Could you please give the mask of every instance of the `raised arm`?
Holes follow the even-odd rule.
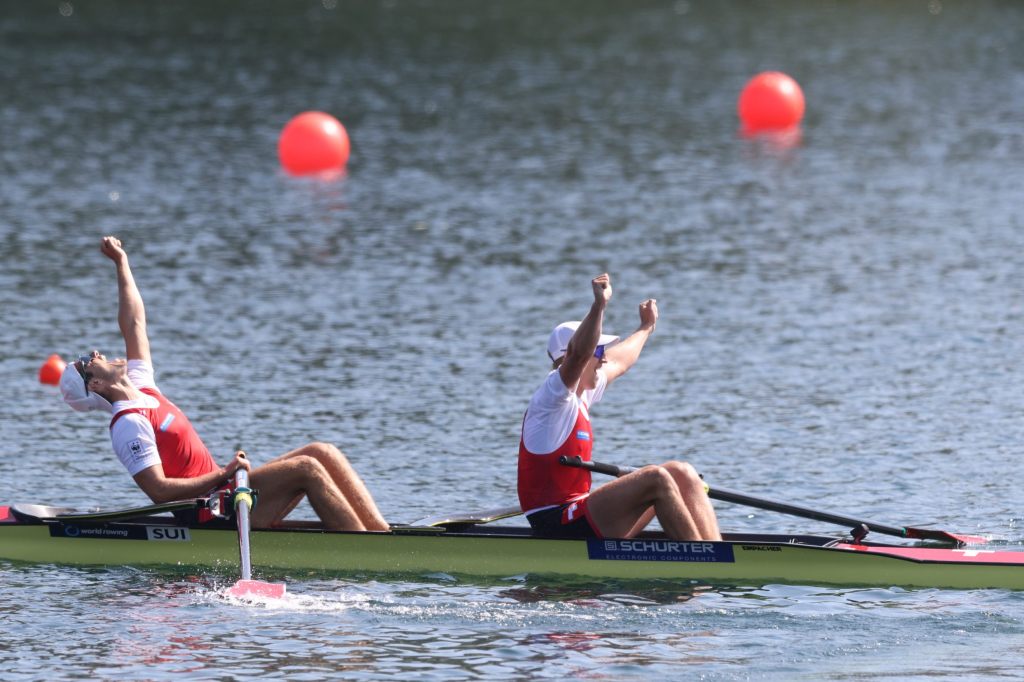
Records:
[[[646,299],[639,306],[640,325],[636,331],[623,340],[609,347],[605,354],[606,362],[604,370],[609,383],[629,370],[637,360],[648,339],[655,329],[658,317],[658,309],[655,299]]]
[[[135,359],[151,362],[150,347],[147,332],[145,310],[142,298],[133,278],[127,255],[123,248],[120,240],[112,236],[107,236],[102,239],[101,252],[115,263],[117,270],[119,309],[118,319],[120,330],[125,342],[126,358],[130,360]]]
[[[568,345],[565,357],[559,368],[560,375],[565,386],[571,389],[576,387],[589,359],[593,356],[602,332],[604,311],[612,295],[612,287],[609,274],[605,273],[593,279],[591,283],[594,300],[587,314],[580,323]]]

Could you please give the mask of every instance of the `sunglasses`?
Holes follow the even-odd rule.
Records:
[[[598,359],[603,359],[605,351],[605,347],[602,345],[597,345],[594,352],[594,357]]]
[[[82,378],[85,385],[86,396],[89,392],[88,385],[92,377],[91,374],[86,371],[86,368],[93,358],[93,354],[84,354],[79,356],[74,364],[76,369]]]

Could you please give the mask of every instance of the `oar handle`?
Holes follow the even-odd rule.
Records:
[[[566,466],[585,469],[593,472],[616,477],[620,477],[636,471],[635,467],[624,466],[592,461],[585,461],[579,456],[567,456],[563,455],[559,457],[559,463]]]

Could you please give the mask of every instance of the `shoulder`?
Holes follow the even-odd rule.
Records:
[[[547,376],[544,381],[535,392],[530,404],[538,403],[551,405],[574,401],[574,393],[568,388],[565,385],[558,370],[552,370]]]
[[[147,418],[136,412],[131,412],[122,415],[125,411],[142,409],[149,410],[160,407],[160,401],[152,395],[144,393],[141,398],[134,400],[126,400],[118,401],[113,404],[111,412],[113,417],[116,421],[114,422],[115,426],[127,419],[134,419],[149,423]],[[156,391],[155,387],[139,387],[140,389],[147,389],[151,388]]]
[[[547,454],[554,451],[567,437],[581,410],[580,401],[574,393],[564,386],[558,371],[552,371],[535,392],[524,417],[522,433],[522,441],[528,453]]]
[[[121,441],[130,440],[140,435],[143,435],[151,437],[155,436],[153,426],[147,417],[137,412],[130,412],[123,414],[124,410],[119,410],[120,418],[115,415],[116,419],[111,426],[111,438],[116,447]]]
[[[127,377],[132,384],[138,388],[150,388],[159,391],[155,383],[155,371],[150,361],[139,359],[132,359],[127,361]]]
[[[557,419],[556,415],[564,415],[575,412],[579,406],[579,401],[575,394],[566,387],[562,381],[559,373],[556,369],[550,373],[542,384],[534,393],[530,401],[526,415],[526,421],[532,423],[553,419]]]
[[[155,432],[149,421],[137,413],[128,413],[117,420],[111,430],[111,443],[114,451],[118,458],[128,471],[130,475],[135,476],[141,472],[160,463],[159,452],[155,439]]]

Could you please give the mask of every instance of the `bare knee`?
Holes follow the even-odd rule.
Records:
[[[649,492],[652,497],[659,498],[671,493],[677,486],[670,472],[664,467],[656,465],[647,465],[637,471],[637,475],[644,481]]]
[[[335,461],[342,464],[347,464],[348,461],[344,454],[333,444],[325,442],[312,442],[303,447],[303,451],[307,454],[318,459],[322,462],[327,461]]]
[[[700,475],[692,465],[687,462],[675,461],[671,461],[660,465],[674,475],[674,477],[689,480],[696,480],[700,479]]]
[[[321,485],[331,479],[327,469],[321,461],[313,454],[304,454],[294,457],[294,465],[299,468],[305,480],[305,487],[309,487],[310,483],[315,482]]]
[[[686,462],[671,461],[661,465],[668,471],[669,471],[679,487],[683,490],[703,490],[704,486],[704,482],[700,475],[692,465]]]

